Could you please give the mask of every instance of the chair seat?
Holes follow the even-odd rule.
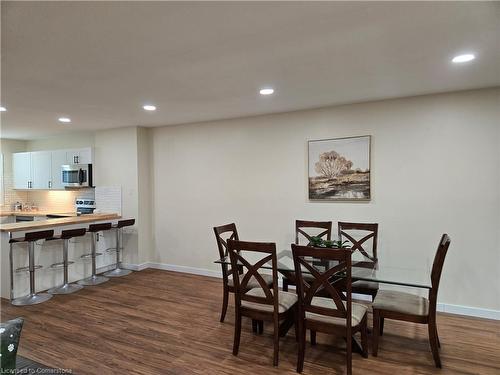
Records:
[[[252,276],[249,281],[246,288],[250,289],[257,288],[261,288],[260,284],[254,276]],[[262,277],[267,284],[267,285],[271,285],[273,281],[272,275],[268,275],[262,274]],[[233,287],[234,285],[232,275],[228,275],[228,286]],[[244,276],[243,274],[239,276],[241,284],[241,282]]]
[[[306,312],[306,319],[319,322],[340,326],[345,326],[347,321],[345,318],[335,317],[328,316],[309,312]],[[365,305],[352,302],[352,318],[351,323],[353,327],[358,325],[363,319],[368,309]],[[328,308],[333,309],[338,309],[334,302],[331,298],[321,297],[313,297],[311,304],[313,306]],[[346,306],[346,302],[343,300],[344,306]]]
[[[428,315],[429,309],[429,303],[427,298],[408,293],[396,291],[381,290],[379,291],[372,304],[373,309],[376,309],[401,313],[420,316],[424,316]]]
[[[289,292],[279,291],[278,296],[278,309],[279,313],[283,313],[287,311],[294,306],[298,299],[297,294]],[[273,313],[273,305],[270,305],[253,302],[245,301],[241,302],[242,307],[248,308],[265,312]],[[254,288],[247,292],[246,295],[253,296],[261,297],[265,297],[265,294],[262,288]]]
[[[370,281],[359,280],[352,283],[352,290],[357,289],[378,290],[379,288],[379,283]]]

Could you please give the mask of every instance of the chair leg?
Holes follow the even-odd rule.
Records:
[[[316,331],[311,330],[310,333],[310,337],[311,345],[315,346],[316,344]]]
[[[264,322],[261,320],[262,321],[258,321],[258,333],[261,334],[263,333]]]
[[[436,367],[441,369],[441,364],[438,345],[438,339],[436,326],[436,322],[435,322],[430,321],[428,325],[429,338],[431,349]]]
[[[381,317],[380,320],[380,336],[382,336],[383,335],[384,327],[385,318]]]
[[[436,324],[436,328],[435,326],[437,340],[438,346],[438,348],[442,348],[441,347],[440,341],[437,329],[437,322]]]
[[[296,342],[299,342],[300,329],[299,324],[299,316],[298,307],[297,304],[293,310],[294,326],[295,330],[295,334]]]
[[[252,332],[254,333],[258,333],[258,321],[253,319],[252,320]]]
[[[347,375],[352,375],[352,333],[346,335],[346,371]]]
[[[274,330],[273,335],[274,347],[273,360],[273,364],[276,368],[278,366],[279,358],[279,322],[277,314],[274,319]]]
[[[378,354],[379,335],[380,333],[380,322],[381,320],[380,315],[380,311],[376,309],[373,309],[373,330],[372,332],[373,334],[372,350],[372,354],[375,358]]]
[[[285,277],[283,277],[282,282],[282,290],[284,291],[288,291],[288,279]]]
[[[362,354],[364,358],[368,358],[368,333],[367,320],[367,316],[366,314],[361,323],[361,343],[363,352]]]
[[[237,356],[239,349],[240,340],[241,332],[241,326],[242,318],[240,312],[236,309],[235,326],[234,338],[233,349],[233,355]]]
[[[299,317],[298,321],[299,327],[298,332],[299,330],[299,337],[298,341],[299,345],[297,364],[297,372],[300,373],[303,371],[305,353],[306,339],[306,331],[305,324],[304,320]]]
[[[224,288],[223,295],[223,302],[221,315],[220,320],[221,323],[224,322],[225,316],[227,311],[229,295],[229,290],[228,292],[227,288]]]

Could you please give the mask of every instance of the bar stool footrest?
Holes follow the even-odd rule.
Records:
[[[63,268],[64,266],[64,262],[58,262],[56,263],[55,263],[51,265],[50,264],[50,268],[54,268],[52,269],[59,268]],[[68,261],[68,265],[74,264],[74,261]]]
[[[79,258],[86,259],[91,258],[92,256],[92,255],[90,252],[89,254],[85,254],[81,255],[81,257]],[[100,256],[102,255],[102,253],[97,253],[95,254],[97,258],[97,256]]]
[[[15,270],[16,273],[27,272],[29,271],[29,266],[25,266],[27,267],[20,267]],[[35,265],[34,268],[36,270],[43,268],[43,266],[41,265]]]

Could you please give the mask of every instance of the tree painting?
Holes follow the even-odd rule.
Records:
[[[309,141],[309,198],[316,200],[370,200],[370,136],[358,137],[344,138],[314,141]]]

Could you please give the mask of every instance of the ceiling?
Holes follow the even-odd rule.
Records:
[[[8,111],[1,114],[1,138],[33,139],[63,133],[128,126],[159,126],[288,111],[339,104],[493,86],[500,86],[500,3],[496,2],[313,2],[198,2],[1,2],[1,103]],[[475,61],[460,65],[449,62],[454,55],[472,51],[477,57]],[[275,87],[275,95],[259,96],[259,89],[265,86]],[[144,112],[141,107],[146,103],[153,103],[159,109],[155,112]],[[56,120],[62,116],[71,117],[73,123],[64,125]]]

